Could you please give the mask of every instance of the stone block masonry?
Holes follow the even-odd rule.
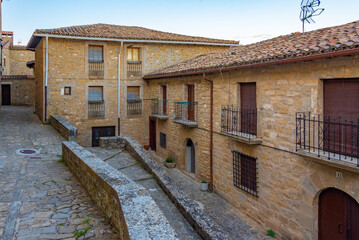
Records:
[[[158,184],[159,184],[162,189],[181,212],[186,219],[203,239],[230,239],[209,216],[204,213],[204,212],[195,201],[190,198],[181,188],[166,172],[161,165],[159,165],[143,147],[132,137],[111,137],[107,138],[100,138],[100,147],[106,147],[110,146],[113,148],[117,143],[119,148],[125,147],[126,149],[136,160],[140,162],[147,171],[154,174]],[[112,141],[112,144],[108,143]]]
[[[77,140],[77,129],[68,122],[61,117],[56,115],[52,115],[50,119],[50,121],[53,127],[63,135],[67,141],[72,141],[76,142]]]
[[[63,142],[63,155],[66,162],[71,170],[77,178],[87,190],[89,194],[99,206],[111,222],[119,232],[120,239],[178,239],[175,232],[159,208],[153,200],[145,188],[137,184],[88,151],[74,142]]]

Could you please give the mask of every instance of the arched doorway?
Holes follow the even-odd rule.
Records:
[[[195,148],[193,143],[191,139],[188,139],[186,145],[186,171],[191,173],[195,173]]]
[[[321,193],[319,197],[319,222],[318,220],[319,233],[318,234],[319,240],[352,240],[359,239],[359,204],[350,196],[344,192],[334,188],[328,188]]]

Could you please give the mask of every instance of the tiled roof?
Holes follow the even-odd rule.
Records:
[[[13,35],[13,32],[11,31],[2,31],[2,35]]]
[[[307,56],[336,52],[343,50],[355,49],[359,49],[359,21],[355,21],[344,25],[331,27],[303,33],[295,33],[252,44],[234,47],[228,49],[223,51],[198,56],[187,61],[161,69],[158,71],[148,74],[143,78],[149,77],[154,78],[157,76],[186,73],[200,71],[235,67],[245,65],[290,59]]]
[[[232,44],[237,45],[238,41],[215,39],[200,37],[189,36],[165,32],[149,29],[141,27],[131,26],[127,26],[104,24],[93,24],[91,25],[86,25],[74,26],[51,29],[39,29],[35,30],[34,35],[39,34],[45,34],[66,36],[81,37],[104,38],[120,39],[147,40],[170,41],[193,42],[224,44]]]
[[[3,80],[20,79],[34,79],[34,76],[32,75],[2,75],[1,79]]]

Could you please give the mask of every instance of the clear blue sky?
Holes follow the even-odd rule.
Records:
[[[23,45],[27,43],[35,29],[48,28],[97,23],[106,23],[133,26],[139,26],[176,33],[191,35],[225,39],[238,40],[243,44],[254,42],[284,34],[301,31],[301,23],[299,19],[300,5],[301,0],[186,0],[125,0],[3,0],[3,30],[14,31],[16,44],[20,39]],[[320,5],[326,9],[321,15],[315,18],[316,24],[306,25],[306,30],[312,30],[359,20],[359,0],[322,0]]]

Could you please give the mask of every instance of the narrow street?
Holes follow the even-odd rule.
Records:
[[[43,125],[33,113],[33,107],[2,106],[0,113],[0,239],[6,240],[17,239],[117,239],[117,235],[111,225],[107,223],[103,215],[92,200],[88,196],[86,192],[78,183],[75,178],[61,159],[61,143],[65,139],[50,125]]]

